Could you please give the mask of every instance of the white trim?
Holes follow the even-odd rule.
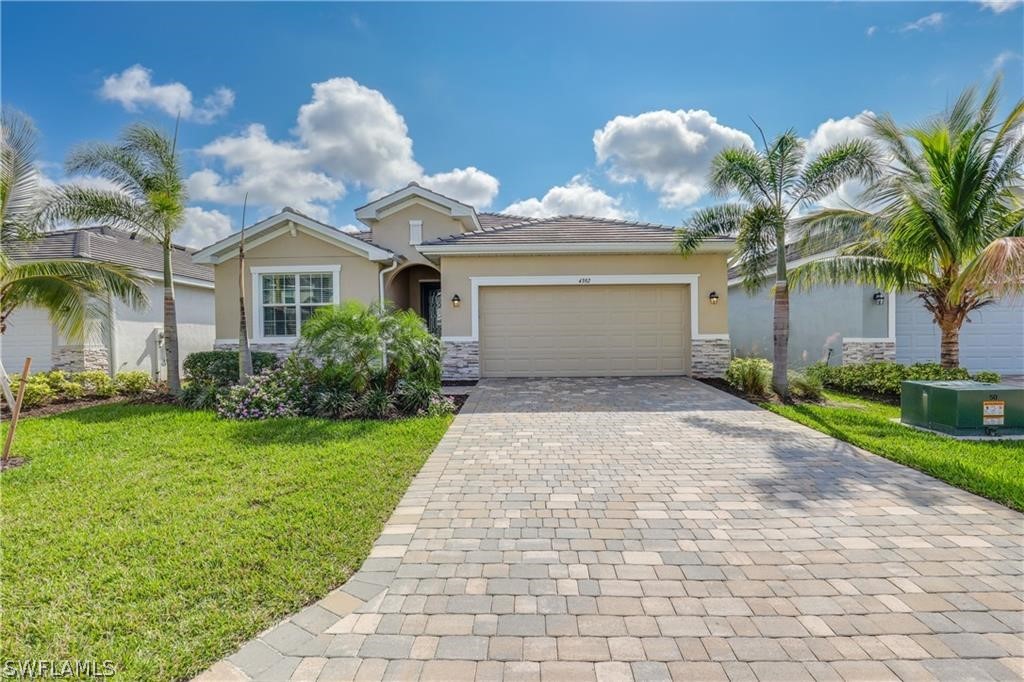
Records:
[[[519,254],[531,255],[588,253],[678,253],[677,246],[672,242],[601,242],[534,244],[470,244],[462,242],[447,244],[423,244],[417,247],[418,251],[425,255],[451,256],[458,255]],[[735,247],[735,241],[731,240],[709,240],[704,242],[697,248],[696,253],[731,253]]]
[[[423,220],[409,220],[409,244],[414,246],[419,245],[422,241],[422,232]]]
[[[442,342],[459,343],[465,343],[478,341],[471,336],[442,336],[441,338]]]
[[[282,211],[246,229],[247,245],[251,248],[276,237],[286,231],[291,232],[297,227],[314,236],[318,236],[333,244],[338,245],[374,261],[390,260],[393,256],[391,252],[354,237],[333,227],[320,223],[300,214],[289,211]],[[236,232],[192,254],[193,263],[219,264],[237,256],[237,245],[240,240],[240,233]],[[282,231],[275,231],[271,236],[259,237],[261,233],[279,226],[283,227]]]
[[[469,220],[475,230],[481,229],[475,209],[471,206],[444,196],[413,183],[403,188],[356,209],[355,214],[356,218],[365,224],[370,224],[398,211],[406,207],[401,203],[410,198],[432,203],[441,208],[447,209],[452,218]]]
[[[250,268],[251,283],[252,315],[254,320],[251,338],[253,342],[262,343],[281,343],[296,342],[298,336],[263,336],[263,312],[261,279],[262,275],[285,274],[304,274],[327,273],[332,275],[332,304],[337,305],[340,301],[341,265],[328,264],[326,265],[304,265],[258,266]],[[300,323],[297,319],[297,328]],[[297,301],[296,306],[301,305]]]
[[[666,274],[664,275],[570,275],[470,277],[471,291],[471,324],[472,334],[468,337],[442,337],[448,340],[457,339],[461,341],[478,341],[480,309],[479,302],[479,290],[481,286],[548,286],[553,285],[574,286],[648,284],[684,284],[690,286],[690,311],[691,339],[698,340],[721,337],[722,335],[699,335],[699,274]]]
[[[887,331],[888,335],[887,340],[891,341],[895,344],[896,340],[896,318],[897,292],[895,289],[889,292],[889,297],[887,302],[888,308],[888,320]]]
[[[181,275],[172,274],[172,279],[177,284],[207,289],[214,289],[214,282]],[[139,272],[151,279],[153,284],[162,286],[163,272],[152,270],[140,270]]]

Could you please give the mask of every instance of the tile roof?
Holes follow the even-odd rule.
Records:
[[[20,261],[63,259],[83,259],[127,265],[143,271],[163,272],[163,255],[160,246],[140,238],[134,238],[127,232],[104,226],[62,230],[43,233],[39,238],[29,241],[16,241],[5,244],[4,249],[13,260]],[[176,245],[172,255],[172,268],[176,275],[211,282],[213,281],[213,269],[208,266],[194,263],[190,255],[196,250]]]
[[[471,243],[476,244],[539,244],[562,243],[601,243],[672,242],[675,238],[675,228],[662,225],[582,216],[565,216],[531,219],[518,218],[518,222],[511,220],[515,216],[504,216],[500,214],[488,214],[491,225],[480,230],[454,235],[423,243],[427,245],[439,245]]]

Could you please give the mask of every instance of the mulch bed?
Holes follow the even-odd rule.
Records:
[[[36,417],[41,417],[59,414],[88,407],[128,401],[126,397],[119,396],[108,398],[95,398],[53,403],[31,408],[23,407],[19,418]],[[5,418],[9,418],[10,410],[5,402],[1,410]]]

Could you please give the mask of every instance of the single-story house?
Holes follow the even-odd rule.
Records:
[[[674,248],[674,229],[659,225],[574,216],[535,219],[484,212],[413,183],[356,210],[356,218],[368,228],[366,232],[347,233],[288,208],[246,229],[246,271],[243,275],[252,347],[286,352],[294,345],[304,320],[318,308],[352,298],[371,304],[383,300],[416,311],[443,341],[445,379],[530,376],[668,375],[721,376],[730,358],[726,259],[734,244],[727,239],[709,241],[695,254],[683,259]],[[194,253],[194,261],[212,266],[215,274],[217,347],[238,347],[238,233]]]
[[[58,334],[45,311],[37,308],[19,308],[8,318],[7,331],[0,338],[4,368],[11,374],[20,371],[26,356],[31,356],[33,372],[57,369],[72,371],[100,369],[113,373],[128,370],[144,370],[156,379],[167,376],[162,342],[163,324],[162,250],[160,246],[111,227],[90,227],[49,232],[32,241],[5,244],[6,253],[16,261],[83,259],[128,265],[149,280],[144,288],[150,304],[143,310],[135,310],[116,300],[107,301],[106,317],[93,320],[84,340],[71,342]],[[192,262],[192,249],[176,246],[172,255],[179,339],[179,352],[182,359],[189,353],[210,349],[214,340],[214,296],[212,267]]]
[[[838,287],[817,287],[809,291],[790,291],[790,316],[789,362],[792,367],[802,367],[821,360],[836,365],[887,359],[906,364],[939,361],[939,331],[931,315],[913,294],[896,294],[856,285]],[[962,328],[960,339],[960,364],[971,372],[990,370],[1006,375],[1024,375],[1024,300],[998,301],[973,312]],[[772,296],[770,286],[752,294],[745,292],[738,267],[730,269],[728,288],[730,296],[729,325],[734,355],[742,357],[752,356],[770,358],[772,354]],[[793,267],[819,255],[799,257],[792,248],[788,261]]]

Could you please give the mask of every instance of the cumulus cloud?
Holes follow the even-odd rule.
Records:
[[[636,116],[618,116],[594,133],[593,141],[598,163],[608,165],[609,178],[621,183],[642,180],[649,189],[659,192],[661,205],[665,207],[687,206],[697,202],[706,190],[706,180],[711,160],[722,149],[733,146],[753,146],[753,141],[746,133],[720,124],[715,117],[705,110],[650,111]]]
[[[1022,54],[1009,50],[1005,50],[996,56],[987,70],[988,74],[992,75],[1000,71],[1009,63],[1013,61],[1022,59]]]
[[[330,203],[344,196],[350,187],[364,188],[372,199],[413,181],[480,208],[489,206],[499,190],[498,179],[473,166],[429,175],[414,158],[412,141],[403,117],[384,95],[349,78],[333,78],[313,85],[313,99],[299,108],[293,139],[273,140],[262,125],[253,124],[239,134],[222,137],[201,148],[201,154],[224,167],[224,174],[208,167],[191,175],[189,185],[195,199],[220,203],[238,203],[247,190],[253,203],[279,208],[286,203],[319,219],[326,219]]]
[[[830,118],[818,126],[807,139],[806,148],[807,158],[811,160],[830,146],[855,139],[861,139],[871,137],[868,122],[873,112],[864,109],[860,114],[836,119]],[[865,187],[860,181],[850,181],[842,185],[834,192],[819,203],[824,207],[845,207],[856,204]]]
[[[1008,11],[1024,3],[1024,0],[974,0],[987,9],[998,14]]]
[[[870,38],[874,36],[878,29],[878,27],[874,25],[872,25],[867,28],[865,32],[866,36]]]
[[[945,14],[941,12],[934,12],[904,25],[900,30],[903,32],[914,32],[940,28],[944,24],[945,18]]]
[[[197,105],[193,100],[193,95],[190,89],[180,82],[174,82],[158,85],[153,83],[151,70],[137,64],[127,68],[119,74],[109,75],[104,81],[98,93],[105,99],[118,102],[127,110],[133,112],[145,107],[153,107],[173,116],[180,114],[183,118],[203,123],[209,123],[227,113],[234,104],[235,96],[233,91],[225,87],[219,87],[206,97]]]
[[[621,208],[621,198],[612,196],[593,186],[580,177],[575,177],[568,184],[550,188],[542,198],[530,198],[512,203],[503,210],[504,213],[534,218],[549,217],[559,215],[576,215],[620,219],[628,217],[627,213]]]
[[[207,210],[200,207],[189,206],[185,210],[185,218],[184,225],[175,235],[174,239],[177,244],[198,248],[207,246],[230,234],[232,230],[230,218],[222,212],[215,210]]]

